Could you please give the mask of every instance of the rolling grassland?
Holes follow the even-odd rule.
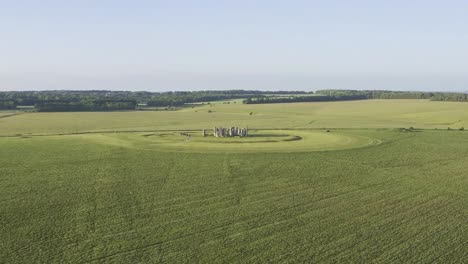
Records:
[[[152,150],[178,152],[201,153],[215,152],[217,153],[276,152],[303,152],[359,148],[380,144],[382,140],[365,136],[365,131],[351,131],[342,129],[329,132],[322,130],[250,130],[249,137],[245,138],[234,137],[216,138],[210,135],[203,137],[199,131],[182,133],[175,131],[156,132],[148,133],[123,132],[117,133],[95,133],[72,135],[53,136],[48,138],[68,137],[73,138],[79,138],[93,142],[97,144],[111,145],[143,150]]]
[[[193,106],[177,111],[139,111],[117,112],[80,112],[44,113],[28,113],[8,118],[0,119],[0,135],[4,135],[48,133],[73,133],[87,131],[144,131],[163,130],[210,129],[214,126],[246,126],[252,128],[266,129],[271,128],[277,129],[326,128],[396,128],[405,127],[446,129],[450,127],[456,129],[462,127],[468,127],[468,104],[452,102],[436,102],[424,100],[367,100],[363,101],[331,102],[256,105],[228,104],[217,104]]]
[[[0,119],[0,263],[278,263],[466,263],[468,243],[468,132],[457,129],[468,123],[468,104],[406,100],[375,100],[347,102],[261,105],[218,104],[214,106],[207,105],[170,112],[48,113],[30,113]],[[202,138],[198,129],[231,124],[252,127],[252,138]],[[189,141],[178,133],[183,130],[193,134]],[[397,128],[410,126],[426,129],[403,130]]]

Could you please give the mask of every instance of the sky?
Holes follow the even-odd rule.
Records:
[[[185,0],[149,1],[91,0],[0,0],[0,91],[14,90],[94,89],[105,90],[143,90],[152,91],[230,89],[283,90],[358,89],[424,90],[431,91],[468,91],[468,0],[368,0],[286,1],[264,0]]]

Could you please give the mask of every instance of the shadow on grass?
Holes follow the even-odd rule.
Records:
[[[291,135],[285,134],[250,134],[252,135],[248,135],[248,137],[286,137]]]

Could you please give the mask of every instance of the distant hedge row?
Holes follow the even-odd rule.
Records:
[[[347,96],[343,95],[316,95],[314,96],[300,96],[278,97],[265,97],[249,98],[243,101],[246,104],[261,104],[280,103],[303,102],[313,102],[336,101],[360,100],[368,99],[364,96],[358,95],[351,95]]]
[[[165,107],[180,106],[189,103],[245,98],[253,96],[257,97],[261,97],[265,94],[304,94],[307,92],[301,91],[279,91],[269,92],[252,90],[200,91],[186,92],[188,91],[168,92],[142,92],[120,91],[90,90],[92,91],[71,91],[59,90],[57,91],[34,91],[0,92],[0,108],[5,110],[16,109],[17,106],[34,106],[39,111],[99,111],[126,110],[135,109],[136,104],[145,104],[149,106],[158,106]]]
[[[468,102],[468,94],[464,93],[440,92],[415,92],[399,91],[377,90],[319,90],[315,92],[318,94],[332,96],[363,96],[367,99],[427,99],[435,101],[453,101]]]
[[[134,110],[136,106],[137,102],[134,100],[104,100],[82,101],[51,100],[53,101],[42,101],[36,102],[35,107],[37,111],[42,112],[55,112],[78,111],[105,111],[128,110]]]
[[[317,90],[313,96],[299,96],[277,97],[250,97],[243,102],[246,104],[257,104],[280,103],[307,102],[336,101],[358,100],[377,99],[428,99],[434,101],[447,101],[468,102],[468,94],[464,93],[426,92],[413,92],[399,91],[377,90]]]
[[[224,91],[218,90],[185,92],[164,92],[160,93],[152,92],[108,91],[95,90],[91,91],[32,91],[10,92],[0,92],[0,110],[12,110],[20,106],[34,106],[36,110],[45,112],[56,111],[103,111],[126,110],[134,110],[138,104],[145,104],[149,106],[164,107],[172,107],[192,103],[234,99],[241,99],[248,98],[243,103],[250,104],[257,104],[303,102],[339,101],[374,99],[427,99],[437,101],[451,101],[468,102],[468,94],[462,93],[420,92],[410,92],[382,90],[378,91],[366,90],[320,90],[315,92],[293,91],[269,91],[247,90],[228,90]]]

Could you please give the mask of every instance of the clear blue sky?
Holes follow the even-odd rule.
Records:
[[[96,0],[0,0],[0,90],[74,89],[152,90],[259,89],[310,90],[329,88],[348,89],[459,90],[468,91],[468,1],[434,0],[303,1],[245,0],[182,1]]]

